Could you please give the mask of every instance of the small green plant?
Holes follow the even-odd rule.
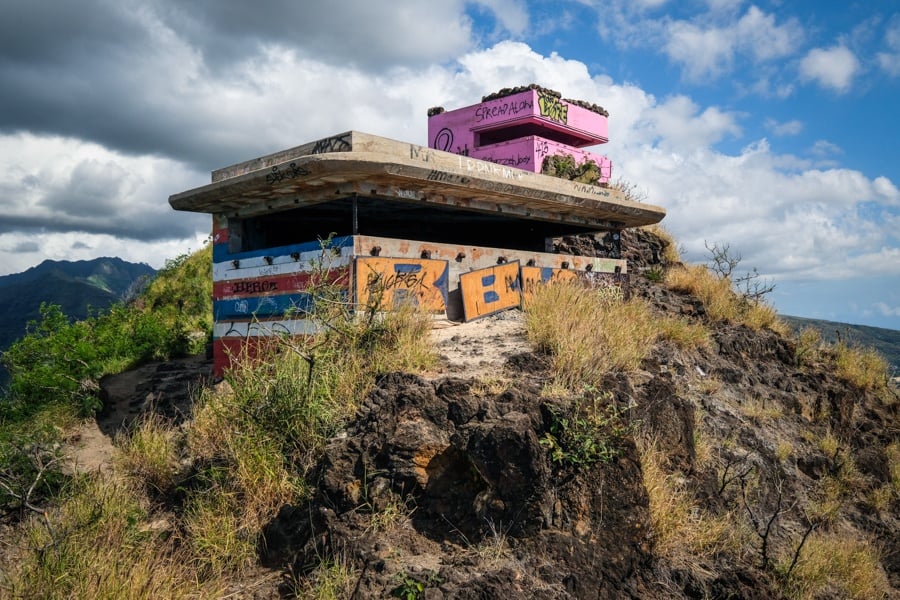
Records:
[[[405,600],[417,600],[423,595],[426,585],[422,582],[404,573],[399,573],[396,577],[399,583],[396,587],[391,590],[391,596]]]
[[[634,424],[627,421],[627,409],[622,409],[611,401],[611,395],[607,393],[599,393],[591,388],[586,388],[585,394],[574,401],[570,413],[548,405],[550,416],[549,429],[540,440],[541,445],[549,449],[553,463],[569,465],[578,468],[585,468],[599,462],[607,463],[617,459],[621,452],[622,440],[634,431]]]
[[[593,184],[597,184],[601,176],[600,168],[593,160],[587,160],[579,165],[571,154],[562,154],[560,155],[551,155],[546,157],[542,165],[542,173],[544,174],[582,183]]]
[[[644,277],[650,281],[655,282],[662,282],[664,278],[664,273],[663,269],[656,267],[651,268],[644,272]]]
[[[418,600],[423,597],[426,588],[437,587],[442,583],[442,579],[435,572],[428,572],[423,581],[401,571],[395,575],[394,580],[399,584],[389,592],[394,597],[404,600]]]

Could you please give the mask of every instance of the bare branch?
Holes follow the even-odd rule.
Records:
[[[739,253],[731,254],[730,244],[714,242],[710,245],[707,241],[704,241],[704,245],[709,253],[709,268],[717,275],[721,278],[729,278],[734,270],[743,258]]]

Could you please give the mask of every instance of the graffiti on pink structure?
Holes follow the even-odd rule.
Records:
[[[538,94],[538,102],[541,116],[560,123],[568,123],[568,104],[557,97],[541,91]]]
[[[605,115],[568,102],[553,92],[537,89],[529,89],[505,97],[450,111],[437,112],[429,116],[429,146],[436,149],[536,173],[541,172],[545,158],[552,155],[569,154],[580,164],[590,159],[600,167],[600,183],[607,183],[611,175],[611,163],[608,158],[580,149],[607,142],[607,119]]]
[[[521,99],[516,99],[507,101],[499,100],[492,103],[484,103],[476,107],[474,113],[474,123],[481,123],[487,121],[523,114],[528,114],[532,112],[534,106],[532,97]]]

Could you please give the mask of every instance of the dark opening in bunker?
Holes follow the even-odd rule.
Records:
[[[595,232],[598,228],[526,219],[507,214],[465,210],[457,207],[446,207],[359,196],[356,200],[356,213],[354,217],[354,197],[349,197],[295,209],[241,218],[229,218],[229,225],[234,234],[229,238],[240,246],[228,248],[233,253],[289,245],[327,237],[332,234],[339,236],[356,234],[404,239],[413,238],[419,241],[502,248],[540,252],[546,251],[546,239],[566,235]]]

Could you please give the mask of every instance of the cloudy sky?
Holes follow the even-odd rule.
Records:
[[[213,169],[351,129],[426,145],[426,108],[465,106],[500,88],[536,83],[605,107],[610,113],[610,142],[601,149],[613,160],[614,171],[668,211],[664,224],[679,240],[688,259],[701,262],[708,256],[703,243],[724,243],[777,286],[772,298],[781,313],[900,328],[900,56],[900,8],[895,1],[806,2],[721,0],[390,0],[281,0],[246,2],[222,0],[0,0],[0,275],[20,272],[46,259],[77,260],[110,255],[155,266],[202,245],[210,230],[210,217],[171,211],[167,196],[207,183]]]

